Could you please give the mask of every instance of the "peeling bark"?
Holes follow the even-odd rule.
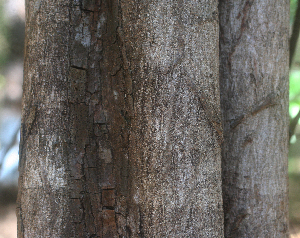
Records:
[[[219,94],[218,13],[216,1],[208,0],[199,2],[191,1],[113,0],[71,1],[52,1],[26,1],[26,18],[25,69],[20,156],[20,172],[18,204],[18,237],[223,237],[223,220],[221,186],[221,153],[222,131]]]
[[[288,128],[288,99],[289,15],[289,1],[255,1],[251,0],[227,1],[222,0],[219,5],[220,17],[220,84],[224,131],[224,141],[222,153],[223,187],[223,192],[225,223],[225,237],[288,237],[288,203],[287,182]]]

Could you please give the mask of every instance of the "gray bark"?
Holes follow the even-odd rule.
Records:
[[[219,5],[220,17],[220,79],[221,101],[224,129],[224,141],[222,155],[224,215],[225,219],[225,237],[288,237],[288,229],[287,157],[288,153],[288,76],[289,42],[289,0],[284,1],[222,0]]]
[[[135,204],[129,211],[129,222],[133,234],[137,235],[140,231],[138,225],[143,229],[142,237],[222,237],[223,228],[220,177],[220,142],[222,134],[219,104],[218,69],[218,24],[217,1],[204,1],[200,2],[182,1],[161,1],[142,1],[138,5],[136,1],[122,6],[124,33],[124,41],[129,43],[126,48],[132,74],[134,106],[133,113],[130,153],[131,204]],[[141,219],[140,224],[135,223],[137,219]]]
[[[152,0],[136,1],[115,0],[73,1],[32,1],[26,0],[25,76],[24,81],[18,207],[18,237],[223,237],[223,219],[221,187],[221,150],[222,132],[220,111],[218,63],[218,13],[216,1],[158,1]]]

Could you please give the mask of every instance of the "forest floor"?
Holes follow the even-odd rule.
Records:
[[[290,223],[290,238],[300,238],[300,224],[296,224]]]
[[[10,205],[0,207],[0,238],[17,238],[17,227],[16,208],[16,204],[8,204]]]
[[[290,238],[300,238],[300,174],[298,173],[290,173],[289,176],[289,205],[290,225]]]

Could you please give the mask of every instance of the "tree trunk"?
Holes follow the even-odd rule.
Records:
[[[223,237],[223,219],[221,187],[221,150],[222,132],[219,100],[218,71],[218,14],[216,1],[209,0],[202,2],[173,2],[162,0],[126,1],[122,0],[66,1],[32,1],[26,0],[26,28],[24,88],[20,153],[20,172],[18,206],[18,237]]]
[[[288,237],[288,229],[287,157],[288,153],[288,64],[289,54],[288,50],[289,26],[289,0],[284,1],[222,0],[219,5],[220,17],[220,80],[221,100],[224,128],[224,141],[222,155],[223,185],[223,195],[225,219],[225,237]]]

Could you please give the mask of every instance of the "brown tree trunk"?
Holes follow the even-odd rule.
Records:
[[[221,100],[224,128],[224,140],[222,157],[225,228],[225,237],[288,237],[288,229],[287,157],[288,153],[288,65],[289,53],[288,49],[289,25],[289,0],[284,1],[222,0],[219,5],[220,17],[220,80]]]
[[[217,1],[198,2],[192,1],[152,1],[133,2],[129,4],[122,4],[124,41],[126,45],[127,59],[130,63],[131,78],[133,82],[133,116],[130,140],[130,191],[129,224],[134,238],[139,234],[143,237],[222,237],[223,225],[220,172],[220,144],[222,133],[219,103],[218,68],[218,24]]]
[[[204,2],[184,1],[172,2],[164,0],[127,1],[123,0],[65,1],[32,1],[26,0],[26,29],[24,85],[21,144],[20,149],[20,172],[18,204],[18,237],[223,237],[223,220],[221,186],[221,150],[222,132],[220,114],[218,76],[218,14],[216,1],[209,0]]]

